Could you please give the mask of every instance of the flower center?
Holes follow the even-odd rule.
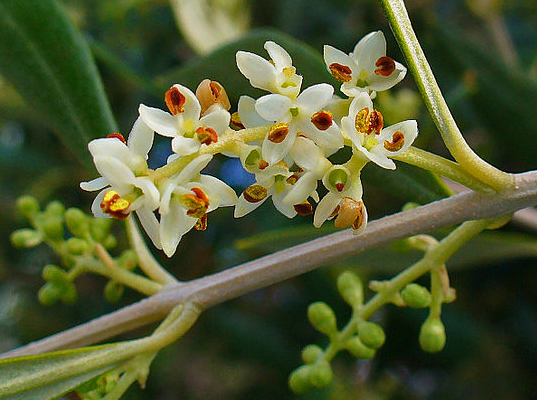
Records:
[[[331,126],[333,122],[332,114],[330,111],[322,110],[324,111],[319,111],[313,114],[311,118],[311,121],[317,129],[322,130],[327,130]]]
[[[350,67],[337,63],[334,63],[330,64],[329,69],[333,77],[337,80],[341,82],[349,82],[352,78],[352,71]]]
[[[128,200],[122,198],[117,191],[110,190],[105,193],[102,201],[100,206],[104,213],[108,214],[114,218],[118,219],[122,219],[126,218],[130,213],[125,211],[129,208],[130,204]]]
[[[192,194],[185,194],[180,197],[180,201],[187,209],[187,215],[196,218],[202,218],[204,214],[206,214],[209,204],[209,199],[205,193],[201,188],[195,187],[190,190],[194,193]]]
[[[196,135],[201,144],[209,145],[214,142],[218,142],[218,137],[216,132],[212,128],[208,127],[199,127],[196,131]]]
[[[176,115],[180,113],[184,112],[184,105],[186,101],[185,96],[179,91],[180,90],[173,85],[165,94],[165,102],[172,115]]]
[[[369,108],[365,107],[359,111],[356,115],[355,120],[355,127],[358,132],[363,133],[368,135],[372,134],[379,135],[384,126],[382,114],[378,110],[373,110],[370,112]]]

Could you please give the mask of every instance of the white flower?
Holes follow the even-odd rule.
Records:
[[[207,114],[200,118],[201,112],[200,103],[192,91],[182,85],[176,84],[166,92],[165,99],[171,114],[159,109],[140,105],[139,112],[145,123],[160,135],[172,138],[172,151],[179,155],[188,155],[197,152],[201,144],[209,144],[218,140],[218,135],[222,134],[230,124],[230,114],[221,107],[210,108]]]
[[[159,242],[166,255],[170,257],[174,254],[182,236],[194,227],[199,230],[205,230],[207,223],[207,213],[219,207],[235,205],[237,201],[237,197],[234,191],[226,184],[217,178],[207,175],[201,175],[200,171],[212,160],[212,155],[203,155],[191,161],[182,171],[163,182],[159,187],[162,193],[159,211],[161,216],[157,231],[153,229],[154,241]]]
[[[120,134],[113,134],[106,138],[92,140],[88,145],[89,150],[92,155],[96,167],[101,177],[88,182],[83,182],[79,185],[83,190],[90,191],[101,190],[93,202],[92,207],[93,214],[98,217],[109,217],[124,218],[132,211],[144,209],[155,210],[159,204],[160,195],[157,188],[147,176],[143,176],[147,169],[146,159],[153,142],[154,132],[139,117],[131,130],[127,143]],[[129,200],[125,198],[129,194]],[[130,200],[134,197],[134,202]]]
[[[333,92],[332,86],[325,84],[317,84],[306,89],[294,100],[279,94],[269,94],[258,99],[255,104],[255,109],[262,119],[275,123],[270,127],[262,145],[263,158],[271,165],[283,159],[288,153],[294,143],[298,133],[311,139],[323,150],[326,155],[330,155],[343,146],[343,139],[340,130],[333,120],[331,113],[323,109],[331,100]]]
[[[417,136],[418,132],[417,122],[414,120],[409,120],[397,123],[388,127],[384,128],[383,118],[381,113],[373,109],[373,104],[368,94],[362,93],[352,101],[349,110],[349,116],[342,118],[342,129],[353,144],[355,149],[359,151],[369,159],[385,169],[396,169],[395,163],[389,158],[402,152],[409,148]]]
[[[338,81],[342,82],[341,91],[349,97],[356,97],[360,92],[381,91],[386,90],[392,87],[404,78],[407,69],[401,64],[386,56],[386,42],[384,34],[380,31],[370,33],[362,38],[355,47],[353,52],[348,55],[341,51],[329,45],[324,45],[324,60],[330,72]]]
[[[264,46],[271,58],[272,63],[253,53],[241,51],[237,52],[236,57],[237,66],[241,72],[250,82],[253,87],[284,95],[294,99],[300,91],[302,80],[302,76],[296,74],[296,70],[292,65],[292,60],[290,56],[282,47],[271,41],[267,41]]]

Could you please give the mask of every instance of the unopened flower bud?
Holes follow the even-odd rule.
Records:
[[[38,202],[34,197],[26,195],[27,196],[22,196],[17,199],[17,208],[22,215],[29,218],[35,214],[39,210],[39,206]]]
[[[313,327],[319,331],[327,335],[333,334],[337,331],[336,318],[334,313],[330,306],[323,302],[316,302],[311,304],[308,308],[308,318]]]
[[[51,282],[60,287],[68,283],[67,273],[61,268],[57,266],[53,265],[48,265],[43,268],[42,276],[45,281]]]
[[[338,277],[337,284],[338,290],[343,299],[347,302],[350,306],[355,307],[359,305],[363,302],[363,286],[361,280],[353,273],[349,271],[345,271]]]
[[[46,214],[52,216],[57,216],[61,217],[65,211],[65,207],[61,202],[57,201],[52,201],[46,206],[45,211]]]
[[[71,305],[75,303],[76,302],[78,298],[78,294],[76,288],[76,287],[73,283],[69,282],[69,284],[64,288],[63,293],[62,293],[60,298],[63,303],[67,305]]]
[[[112,223],[112,219],[108,218],[93,218],[90,222],[90,233],[94,240],[101,243],[105,240],[109,233]]]
[[[323,351],[319,346],[312,344],[310,344],[303,348],[301,355],[303,361],[308,364],[314,363],[317,359],[319,355],[323,353]]]
[[[115,236],[111,234],[109,235],[108,235],[102,243],[103,243],[103,245],[106,249],[110,249],[114,248],[117,244],[117,240]]]
[[[32,229],[20,229],[15,231],[10,235],[10,239],[12,243],[15,247],[22,248],[30,248],[38,245],[42,242],[42,238],[41,233],[37,231]]]
[[[319,388],[324,387],[330,384],[333,380],[333,374],[332,369],[328,361],[323,360],[318,362],[313,365],[309,374],[310,376],[310,381],[312,385]]]
[[[66,210],[64,216],[66,224],[69,230],[73,235],[83,239],[87,235],[89,228],[89,224],[88,217],[80,209],[72,207]]]
[[[123,294],[124,290],[124,286],[112,280],[110,280],[105,286],[104,291],[104,295],[105,299],[111,303],[115,303],[119,301],[121,298]]]
[[[123,251],[117,261],[118,265],[128,270],[133,270],[138,264],[138,259],[135,251],[131,249],[126,249],[128,250]]]
[[[213,105],[217,104],[226,110],[229,110],[231,106],[226,92],[222,85],[218,82],[205,79],[198,86],[195,94],[199,101],[201,106],[201,113],[202,115]]]
[[[359,359],[371,359],[375,354],[376,350],[363,344],[363,343],[358,336],[353,336],[347,340],[345,344],[345,348],[355,357]]]
[[[289,377],[289,386],[293,392],[298,394],[303,393],[310,389],[312,385],[310,381],[310,373],[313,365],[303,365],[292,372]]]
[[[46,236],[50,239],[54,241],[59,241],[63,239],[65,231],[64,228],[63,220],[60,216],[54,215],[44,219],[42,226],[44,232]]]
[[[52,283],[46,283],[38,292],[38,299],[40,303],[46,306],[51,306],[57,302],[62,293],[62,288]]]
[[[431,302],[431,296],[428,290],[424,287],[418,284],[413,283],[409,284],[402,290],[401,295],[406,305],[413,308],[423,308],[428,307]]]
[[[66,243],[68,252],[72,254],[73,255],[81,255],[85,253],[89,248],[88,244],[85,240],[78,238],[75,237],[68,239]]]
[[[378,349],[384,344],[385,340],[385,334],[381,326],[375,323],[367,321],[362,321],[358,326],[358,333],[359,337],[363,344],[374,349]]]
[[[440,351],[444,348],[446,340],[445,328],[443,324],[439,318],[435,318],[429,317],[424,323],[421,327],[420,331],[419,338],[420,347],[425,351],[431,353],[435,353]]]

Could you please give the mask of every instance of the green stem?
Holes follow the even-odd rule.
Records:
[[[454,158],[467,172],[498,191],[513,187],[514,183],[512,175],[503,172],[484,161],[470,148],[464,139],[455,121],[443,96],[432,71],[414,31],[403,0],[379,0],[389,21],[390,25],[414,77],[416,84],[447,147]]]
[[[436,173],[459,183],[473,190],[483,192],[491,192],[491,188],[474,177],[458,164],[442,157],[414,147],[410,147],[405,151],[393,157],[393,159]]]

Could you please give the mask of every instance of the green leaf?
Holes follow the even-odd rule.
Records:
[[[39,355],[0,360],[0,398],[12,400],[21,399],[47,399],[59,396],[86,381],[112,368],[120,361],[128,358],[136,354],[139,341],[126,342],[78,349],[60,351]]]
[[[265,92],[252,88],[246,78],[241,74],[236,65],[236,52],[240,50],[254,52],[266,58],[269,58],[263,46],[266,41],[271,40],[277,43],[287,50],[293,59],[293,64],[297,69],[297,73],[303,76],[304,80],[302,86],[304,88],[310,85],[323,82],[337,83],[328,72],[320,53],[303,43],[287,35],[273,29],[259,29],[238,40],[224,46],[203,57],[194,58],[181,67],[157,79],[158,84],[162,89],[162,97],[172,84],[179,83],[194,90],[201,81],[207,78],[220,82],[224,87],[232,103],[236,103],[240,95],[248,95],[258,97]]]
[[[87,166],[91,165],[91,159],[87,150],[87,144],[91,139],[105,135],[117,130],[98,72],[87,45],[56,0],[3,0],[0,4],[0,72],[18,92],[32,111],[37,113],[45,124],[55,132],[63,143]]]

